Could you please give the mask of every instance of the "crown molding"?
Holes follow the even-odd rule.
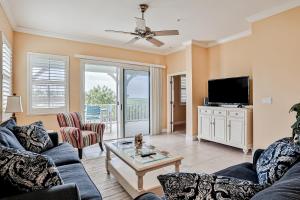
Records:
[[[119,63],[123,64],[127,64],[143,66],[161,68],[165,68],[165,66],[163,65],[148,63],[139,62],[133,61],[124,60],[120,59],[116,59],[104,57],[91,56],[87,55],[75,54],[74,57],[77,58],[85,60],[94,60],[108,62]]]
[[[123,49],[147,53],[159,55],[165,55],[167,52],[165,50],[161,51],[158,51],[145,49],[141,47],[137,47],[125,46],[121,44],[113,44],[113,42],[109,42],[102,39],[89,37],[83,37],[77,36],[70,34],[64,34],[51,32],[33,29],[30,28],[20,27],[19,26],[15,28],[15,32],[20,32],[35,35],[49,37],[53,38],[62,39],[73,41],[100,45],[110,47]]]
[[[210,42],[209,47],[216,46],[216,45],[225,43],[240,39],[252,35],[252,30],[250,29],[236,34],[234,35],[229,36],[216,41],[217,42],[211,43]]]
[[[163,55],[169,55],[183,50],[186,49],[186,46],[182,44],[182,45],[179,46],[175,48],[170,50]]]
[[[186,46],[193,45],[198,46],[204,48],[208,48],[209,46],[209,42],[193,40],[190,40],[185,42],[181,45]]]
[[[252,23],[258,21],[272,16],[297,7],[300,6],[300,0],[294,0],[294,1],[287,3],[283,5],[271,8],[246,18],[248,22]]]
[[[4,0],[0,0],[0,4],[4,11],[4,12],[6,15],[10,24],[11,24],[11,25],[14,30],[17,26],[16,22],[11,10],[9,5],[8,2],[9,1]]]

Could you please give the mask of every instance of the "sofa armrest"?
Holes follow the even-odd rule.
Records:
[[[80,194],[77,186],[73,183],[69,184],[65,184],[57,186],[55,186],[47,190],[42,190],[28,193],[7,197],[0,200],[41,200],[39,199],[48,200],[56,200],[60,199],[69,200],[80,200]]]
[[[48,134],[55,148],[57,145],[58,147],[59,141],[58,133],[56,132],[49,132]]]
[[[135,198],[134,200],[164,200],[164,198],[160,198],[160,197],[153,193],[149,192],[150,193],[145,193]]]
[[[253,169],[256,170],[256,165],[257,161],[261,154],[264,150],[265,149],[258,149],[254,152],[253,157]]]

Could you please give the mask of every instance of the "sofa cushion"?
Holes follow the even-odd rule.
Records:
[[[91,180],[81,163],[75,163],[77,164],[72,164],[60,166],[58,166],[58,169],[62,178],[65,184],[66,183],[74,183],[78,186],[80,193],[81,199],[84,200],[101,200],[102,198],[100,193],[94,184]]]
[[[178,200],[183,199],[187,200],[202,199],[210,199],[221,200],[225,199],[242,200],[249,199],[255,195],[255,194],[263,189],[261,185],[254,183],[250,181],[227,177],[206,174],[186,173],[171,173],[173,174],[159,175],[158,178],[162,186],[165,193],[166,199]]]
[[[14,129],[14,133],[19,141],[26,150],[31,151],[36,153],[40,153],[44,151],[53,147],[53,144],[47,132],[42,125],[42,122],[38,121],[29,125],[23,126],[16,126]]]
[[[56,166],[58,166],[75,163],[80,163],[80,162],[77,151],[73,148],[73,146],[68,143],[61,143],[61,144],[44,152],[42,152],[42,155],[45,155],[51,157],[54,162]]]
[[[63,183],[58,171],[52,160],[42,155],[27,151],[8,148],[2,146],[0,149],[0,173],[1,181],[15,193],[29,192],[34,191],[51,188],[53,186],[60,185]]]
[[[7,147],[16,149],[25,150],[24,148],[19,142],[15,136],[8,128],[2,127],[0,125],[0,145]]]
[[[271,186],[256,194],[252,199],[253,200],[270,200],[274,199],[279,200],[295,200],[300,198],[300,183],[299,179],[300,175],[300,162],[297,162],[294,166],[289,169],[281,179],[276,182]]]
[[[245,180],[251,181],[255,183],[258,183],[257,173],[256,172],[253,168],[253,167],[252,163],[240,163],[242,164],[235,165],[222,170],[215,173],[214,174],[218,176],[223,176],[232,177]]]
[[[262,185],[268,186],[272,185],[275,181],[279,180],[293,165],[300,157],[300,146],[293,143],[293,140],[290,138],[285,138],[275,142],[268,147],[260,156],[257,162],[256,167],[259,183]]]

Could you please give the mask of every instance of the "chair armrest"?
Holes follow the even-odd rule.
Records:
[[[253,157],[253,169],[256,170],[256,167],[257,161],[261,154],[264,150],[265,149],[258,149],[254,152]]]
[[[59,139],[58,134],[57,132],[49,132],[48,134],[55,148],[59,143]]]
[[[60,130],[61,135],[64,142],[67,142],[73,145],[73,147],[81,149],[83,148],[83,139],[82,134],[80,129],[75,127],[61,127]]]
[[[41,200],[39,199],[48,200],[56,200],[60,199],[69,200],[79,200],[81,199],[80,195],[79,190],[75,183],[70,183],[72,184],[65,184],[57,186],[55,186],[49,189],[32,192],[8,197],[1,199],[2,200]]]
[[[103,123],[84,123],[83,126],[83,130],[86,130],[95,132],[103,135],[105,128],[105,124]]]

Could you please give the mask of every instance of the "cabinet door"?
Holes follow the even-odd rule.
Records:
[[[228,127],[228,131],[227,129],[228,135],[228,142],[232,145],[238,147],[243,147],[244,143],[244,120],[241,119],[229,118],[227,123]]]
[[[226,118],[221,116],[216,116],[212,117],[213,130],[212,131],[215,142],[216,141],[224,143],[226,142]]]
[[[211,139],[211,117],[207,115],[199,115],[199,124],[198,122],[199,128],[199,134],[200,138],[207,139]]]

